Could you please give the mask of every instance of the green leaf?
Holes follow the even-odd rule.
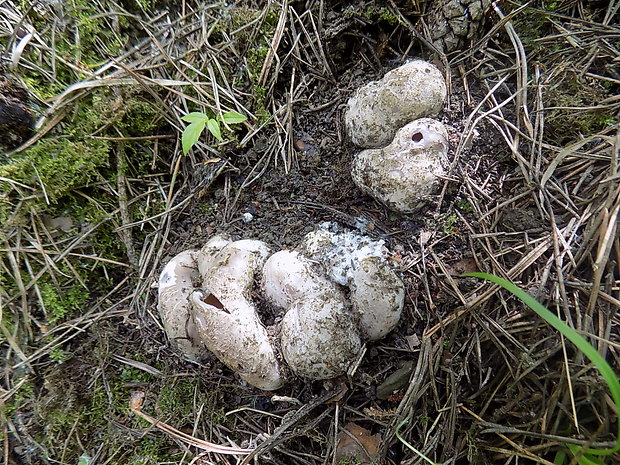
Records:
[[[234,111],[230,111],[223,114],[222,117],[223,121],[228,124],[236,124],[241,123],[247,120],[247,117],[239,113]]]
[[[183,119],[181,120],[191,123],[199,122],[208,120],[209,118],[207,115],[201,112],[192,112],[180,118]]]
[[[209,119],[207,122],[207,126],[212,135],[219,141],[222,142],[223,140],[221,134],[219,123],[214,119]]]
[[[484,273],[469,273],[461,276],[472,276],[488,280],[502,287],[512,293],[569,340],[590,359],[607,383],[616,408],[616,412],[620,412],[620,382],[616,374],[600,353],[575,331],[554,314],[528,294],[513,283],[495,275]],[[615,447],[609,449],[583,448],[573,445],[566,445],[575,456],[581,453],[585,453],[577,462],[584,465],[605,463],[592,456],[612,455],[620,450],[620,421],[617,421],[618,429]]]
[[[204,129],[206,122],[204,121],[196,121],[187,126],[183,132],[182,137],[182,145],[183,153],[187,154],[192,147],[199,139],[201,134]]]

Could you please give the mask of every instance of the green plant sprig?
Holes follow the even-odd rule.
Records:
[[[620,413],[620,383],[616,374],[601,354],[580,335],[549,310],[512,282],[497,276],[485,273],[468,273],[461,276],[468,277],[476,277],[488,280],[504,288],[518,298],[575,345],[580,350],[585,354],[598,370],[608,385],[611,395],[615,405],[617,414]],[[620,451],[620,420],[619,420],[616,442],[614,447],[605,449],[599,448],[582,447],[572,444],[567,444],[568,448],[580,465],[604,465],[604,462],[596,457],[611,455]],[[559,464],[564,462],[565,454],[559,452],[554,463]]]
[[[192,112],[182,117],[182,120],[190,123],[184,130],[182,134],[182,145],[183,153],[187,154],[192,147],[199,139],[206,126],[209,131],[219,142],[223,141],[221,133],[221,122],[228,124],[237,124],[246,121],[247,117],[235,111],[231,111],[213,118],[206,114],[201,112]]]

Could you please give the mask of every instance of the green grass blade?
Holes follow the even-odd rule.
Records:
[[[403,420],[397,427],[395,432],[396,436],[405,446],[416,454],[421,458],[431,465],[441,465],[441,464],[434,462],[420,451],[415,448],[407,441],[402,437],[400,433],[400,429],[410,420],[409,416]]]
[[[506,289],[522,301],[541,317],[573,343],[580,350],[584,353],[597,368],[608,385],[612,398],[615,404],[617,414],[620,413],[620,383],[616,374],[604,358],[587,341],[550,311],[528,294],[513,283],[500,277],[485,273],[469,273],[461,276],[471,276],[488,280]],[[610,455],[620,451],[620,421],[618,421],[618,430],[615,447],[608,449],[585,448],[584,453],[595,455]],[[590,464],[602,463],[595,458],[583,456],[584,461],[579,460],[579,463]],[[572,452],[581,451],[581,448],[569,447]]]

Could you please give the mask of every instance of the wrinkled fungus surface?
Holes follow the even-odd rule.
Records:
[[[220,236],[213,237],[200,251],[185,251],[173,258],[162,272],[159,282],[159,312],[169,339],[188,358],[198,361],[206,347],[248,383],[265,390],[276,390],[284,384],[287,370],[308,379],[326,379],[345,373],[358,357],[363,341],[380,339],[397,325],[403,307],[404,285],[387,261],[388,252],[383,243],[349,231],[338,232],[336,225],[326,224],[308,235],[297,250],[284,250],[272,254],[267,245],[259,241],[245,240],[232,242]],[[268,331],[260,318],[261,309],[257,308],[251,293],[259,281],[264,300],[284,313],[275,331]],[[201,281],[202,288],[193,287]],[[279,334],[276,339],[269,334]]]
[[[348,109],[345,115],[345,125],[351,141],[357,146],[374,148],[383,147],[390,143],[398,129],[413,120],[423,117],[435,116],[442,108],[447,95],[447,88],[442,74],[433,64],[420,60],[414,60],[386,73],[381,80],[372,82],[357,90],[348,102]]]
[[[360,88],[349,101],[345,121],[349,136],[354,144],[367,148],[354,156],[352,164],[352,178],[359,188],[393,210],[409,214],[419,209],[436,193],[438,177],[445,174],[444,168],[448,150],[448,134],[443,124],[429,117],[434,116],[441,110],[447,95],[446,85],[440,71],[432,64],[419,60],[414,60],[389,72],[380,80]]]
[[[423,118],[409,123],[397,132],[392,142],[385,148],[364,150],[354,156],[352,164],[352,178],[359,188],[393,210],[406,213],[417,211],[436,191],[439,177],[445,173],[444,166],[447,162],[448,142],[447,130],[441,122],[428,118]]]

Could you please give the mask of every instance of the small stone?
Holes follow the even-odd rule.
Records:
[[[449,22],[452,29],[457,36],[464,37],[467,35],[469,22],[466,18],[457,18],[459,19],[450,20]]]
[[[377,388],[377,398],[384,400],[388,399],[394,393],[408,385],[414,366],[413,361],[407,361],[402,364],[400,368],[393,373],[382,383]]]
[[[483,9],[482,4],[480,1],[476,1],[469,5],[469,12],[470,16],[473,21],[478,21],[482,18],[483,14]]]
[[[443,6],[443,12],[445,17],[449,19],[460,17],[464,16],[465,12],[465,9],[458,0],[452,0]]]

